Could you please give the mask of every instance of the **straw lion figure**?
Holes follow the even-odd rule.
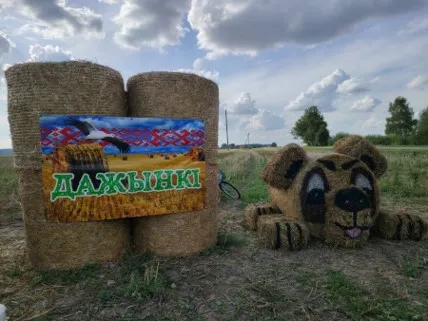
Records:
[[[293,250],[304,248],[307,244],[310,237],[318,238],[333,246],[358,247],[364,245],[370,234],[376,234],[386,239],[406,240],[404,239],[419,240],[426,238],[428,227],[428,223],[418,216],[402,212],[390,212],[379,208],[379,190],[377,181],[387,170],[387,159],[370,143],[360,136],[349,136],[335,143],[333,154],[309,155],[297,144],[289,144],[275,154],[261,174],[262,179],[267,183],[272,203],[265,205],[250,205],[245,209],[246,221],[249,228],[257,230],[266,246],[277,249],[282,248]]]

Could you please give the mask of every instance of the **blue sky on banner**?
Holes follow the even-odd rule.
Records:
[[[204,130],[204,122],[200,120],[186,119],[154,118],[141,118],[119,117],[89,116],[74,116],[52,115],[42,115],[40,119],[40,127],[52,129],[69,127],[76,130],[74,126],[67,125],[67,121],[71,119],[76,119],[89,122],[94,125],[97,129],[110,129],[115,128],[116,130],[125,129],[141,129],[180,130]],[[180,146],[181,142],[177,142],[179,146],[172,146],[166,143],[162,143],[158,146],[131,146],[131,151],[127,154],[142,154],[165,153],[186,153],[192,146]],[[104,151],[107,155],[120,154],[117,148],[111,144],[104,147]],[[42,154],[49,154],[53,152],[54,146],[42,146]],[[131,140],[138,140],[149,139],[149,136],[139,137],[130,134],[127,138]],[[193,136],[194,140],[193,146],[199,146],[196,142],[197,138]],[[177,138],[172,134],[169,141],[173,141]],[[83,133],[79,138],[84,138]],[[43,136],[40,138],[43,140]]]
[[[180,129],[195,130],[204,130],[204,124],[202,120],[190,119],[155,118],[120,117],[96,116],[76,116],[54,115],[42,115],[40,121],[40,127],[66,127],[66,121],[69,119],[76,119],[82,121],[87,121],[93,124],[98,129],[104,128],[109,129],[114,128],[118,129],[122,128],[133,129],[137,128],[140,129],[151,129],[158,128],[156,129],[176,130]]]

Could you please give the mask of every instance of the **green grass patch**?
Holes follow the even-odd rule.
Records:
[[[267,186],[260,177],[261,172],[267,163],[267,158],[264,156],[244,151],[238,153],[232,154],[224,158],[219,160],[219,167],[225,172],[226,180],[233,184],[241,192],[242,200],[241,204],[244,208],[247,204],[260,201],[264,201],[268,199],[268,191]]]
[[[219,232],[216,244],[213,246],[202,251],[200,255],[207,256],[216,253],[223,255],[229,253],[229,250],[233,247],[241,246],[245,245],[247,241],[244,235],[238,233],[224,232]]]
[[[344,314],[349,318],[353,320],[365,320],[369,318],[377,320],[393,321],[398,320],[423,320],[425,311],[428,307],[426,302],[415,304],[403,298],[389,298],[387,293],[382,297],[374,296],[361,286],[350,280],[340,271],[332,270],[327,270],[327,278],[326,282],[327,298],[332,305],[332,309],[338,310]]]

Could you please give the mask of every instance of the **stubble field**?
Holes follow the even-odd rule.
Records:
[[[91,265],[71,271],[36,271],[31,269],[25,257],[25,238],[17,196],[18,189],[11,158],[0,158],[0,278],[0,302],[7,306],[10,320],[256,320],[428,320],[428,241],[415,242],[411,241],[396,242],[374,239],[363,249],[335,249],[318,242],[310,244],[307,249],[296,252],[276,251],[265,249],[259,245],[256,235],[243,227],[243,207],[248,203],[268,201],[267,189],[258,175],[275,150],[268,148],[248,151],[219,151],[219,163],[229,181],[239,188],[243,196],[243,202],[231,201],[222,196],[218,240],[214,247],[188,258],[163,258],[128,255],[119,262],[101,265]],[[428,150],[383,150],[390,164],[387,173],[380,181],[382,205],[392,208],[404,208],[428,218]],[[314,150],[323,153],[329,149]]]

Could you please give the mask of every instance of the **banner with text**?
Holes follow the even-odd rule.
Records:
[[[205,186],[204,125],[203,120],[185,119],[142,118],[91,116],[42,115],[40,119],[43,182],[46,217],[51,222],[62,222],[92,221],[196,211],[202,210],[205,206],[206,184]]]

